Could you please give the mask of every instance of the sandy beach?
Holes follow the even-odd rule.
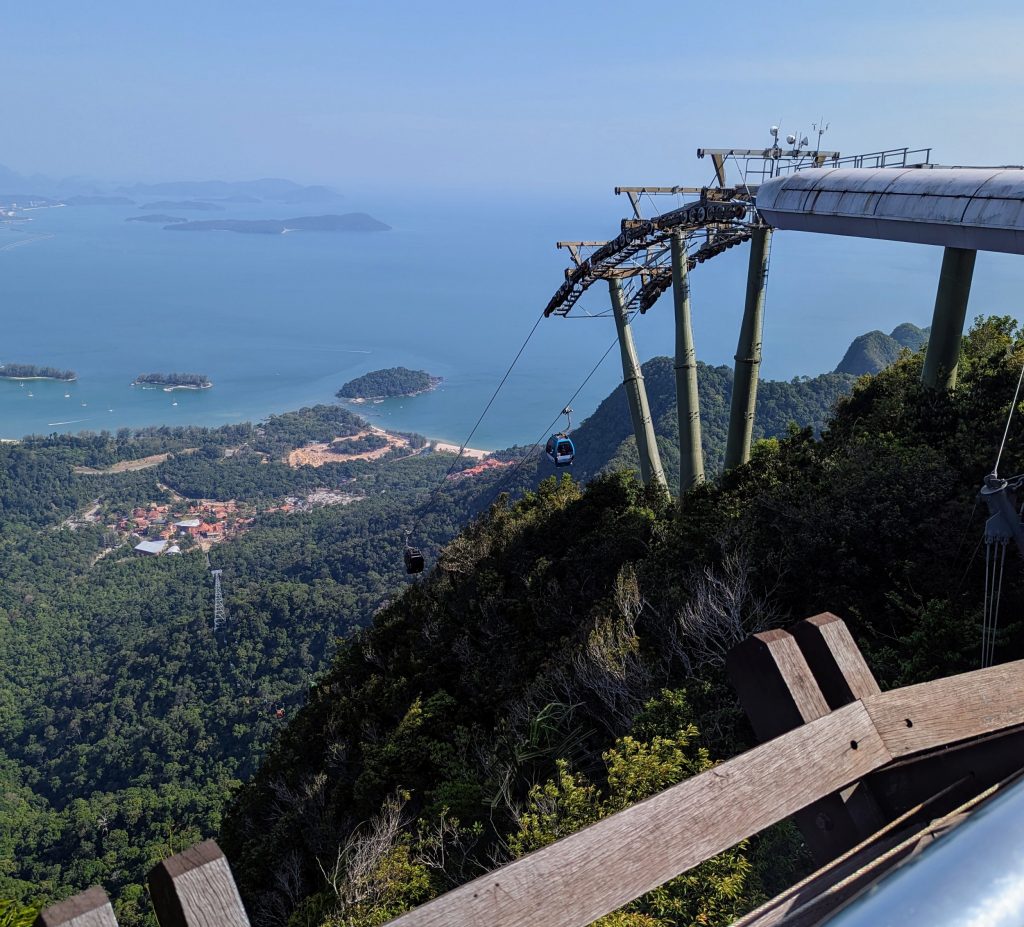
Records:
[[[462,456],[481,460],[489,456],[492,452],[487,450],[477,449],[466,447],[462,452]],[[459,454],[460,446],[439,441],[432,441],[433,446],[436,451]]]

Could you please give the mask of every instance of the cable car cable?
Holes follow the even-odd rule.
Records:
[[[513,469],[500,480],[487,506],[489,508],[523,465],[529,460],[533,458],[534,453],[549,434],[563,414],[560,412],[547,426],[536,441],[529,448]],[[618,343],[618,338],[616,337],[595,364],[565,405],[566,409],[572,404],[596,372],[600,366]]]
[[[412,526],[406,533],[406,544],[430,509],[437,495],[456,466],[461,459],[462,455],[511,373],[545,316],[542,312],[528,334],[494,391],[467,437],[460,447],[459,451],[449,468],[422,506]]]

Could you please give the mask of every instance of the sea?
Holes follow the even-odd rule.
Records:
[[[363,210],[393,227],[390,232],[255,234],[167,231],[160,225],[124,220],[147,212],[135,206],[66,206],[28,210],[28,221],[0,223],[0,293],[4,321],[0,361],[73,368],[77,382],[0,381],[0,437],[169,425],[223,425],[332,401],[343,382],[374,369],[401,365],[444,377],[433,393],[352,407],[376,425],[477,448],[494,449],[541,440],[572,396],[574,424],[585,418],[622,378],[606,287],[594,287],[569,318],[538,319],[569,264],[569,252],[555,249],[556,240],[604,240],[617,234],[629,202],[608,193],[519,195],[514,191],[438,195],[390,190],[379,194],[349,194],[340,208],[225,203],[221,213],[148,209],[188,218],[273,218]],[[774,237],[764,330],[762,376],[786,379],[832,371],[855,336],[874,329],[889,331],[903,321],[929,325],[941,257],[940,248],[779,231]],[[734,248],[691,274],[697,357],[710,364],[732,364],[744,296],[747,248]],[[969,314],[1007,314],[1020,318],[1024,262],[1015,256],[982,253],[977,262]],[[674,353],[671,294],[632,323],[640,359]],[[140,373],[173,371],[207,374],[214,384],[210,390],[165,392],[130,385]],[[662,210],[677,205],[671,197],[659,199]]]

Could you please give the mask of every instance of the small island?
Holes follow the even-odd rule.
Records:
[[[434,389],[442,382],[442,378],[433,376],[423,370],[413,370],[403,367],[394,367],[369,372],[344,384],[336,394],[339,398],[360,401],[413,396]]]
[[[0,378],[24,380],[47,379],[65,381],[77,381],[77,374],[71,370],[62,370],[54,367],[11,363],[0,366]]]
[[[156,223],[164,225],[190,221],[184,218],[163,214],[148,214],[140,216],[132,216],[125,219],[126,222],[137,222]]]
[[[365,213],[348,213],[339,215],[306,216],[283,219],[240,219],[192,220],[166,226],[167,230],[190,232],[217,231],[228,231],[246,234],[266,234],[279,235],[300,231],[331,232],[369,232],[388,231],[391,227]]]
[[[160,388],[167,392],[180,389],[198,390],[211,388],[213,384],[206,375],[191,373],[149,373],[140,375],[132,382],[132,386],[141,386],[145,388]]]

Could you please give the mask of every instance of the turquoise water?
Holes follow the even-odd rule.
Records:
[[[358,408],[375,423],[461,443],[562,276],[568,256],[552,247],[557,238],[603,238],[615,233],[623,201],[597,194],[592,201],[409,198],[390,194],[348,202],[344,210],[364,209],[395,228],[380,234],[291,234],[283,236],[169,232],[156,225],[123,221],[140,211],[129,207],[73,207],[33,210],[31,222],[0,228],[0,289],[5,321],[0,360],[75,368],[77,383],[0,381],[0,436],[166,424],[221,425],[330,400],[342,382],[372,369],[402,364],[445,377],[435,393]],[[874,327],[889,330],[901,321],[928,324],[941,254],[936,248],[780,233],[775,240],[765,331],[763,373],[777,379],[832,369],[853,337]],[[545,320],[471,443],[490,449],[535,440],[615,337],[612,319]],[[736,248],[693,273],[697,354],[708,363],[731,363],[743,297],[746,251]],[[1018,315],[1022,262],[1015,256],[980,255],[971,310]],[[673,351],[671,301],[667,298],[634,325],[642,358]],[[138,373],[170,370],[207,373],[216,385],[203,392],[146,390],[129,386]],[[592,410],[622,377],[613,351],[575,403],[577,421]],[[327,210],[247,204],[214,215],[226,217],[280,217]],[[606,309],[607,292],[601,289],[585,302],[593,312]]]

